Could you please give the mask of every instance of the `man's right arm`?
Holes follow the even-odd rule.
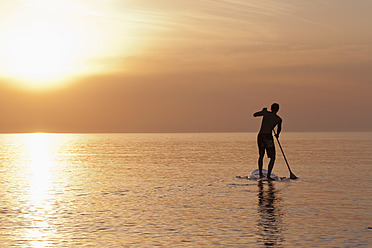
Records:
[[[262,110],[253,114],[254,117],[263,116],[264,112],[267,111],[267,108],[263,108]]]
[[[280,132],[281,134],[282,126],[282,122],[279,122],[277,126],[277,130],[276,137],[279,138]]]

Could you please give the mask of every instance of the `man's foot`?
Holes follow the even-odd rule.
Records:
[[[262,179],[260,178],[265,178],[265,177],[261,172],[259,178]]]
[[[267,177],[267,180],[270,181],[274,181],[274,179],[270,177]]]

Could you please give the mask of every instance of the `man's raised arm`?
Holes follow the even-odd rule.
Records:
[[[263,108],[262,110],[253,114],[254,117],[263,116],[263,114],[266,110],[267,112],[267,108]]]

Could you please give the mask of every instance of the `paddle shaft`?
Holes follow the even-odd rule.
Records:
[[[290,173],[290,178],[297,178],[292,172],[291,170],[288,162],[285,155],[279,140],[276,134],[275,130],[273,130],[274,133],[274,137],[275,135],[277,141],[282,153],[287,166]]]

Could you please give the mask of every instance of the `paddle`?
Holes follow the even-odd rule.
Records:
[[[280,148],[284,158],[287,166],[290,173],[290,179],[297,179],[297,178],[292,172],[289,165],[283,150],[278,138],[276,134],[275,130],[273,130],[275,136]]]

